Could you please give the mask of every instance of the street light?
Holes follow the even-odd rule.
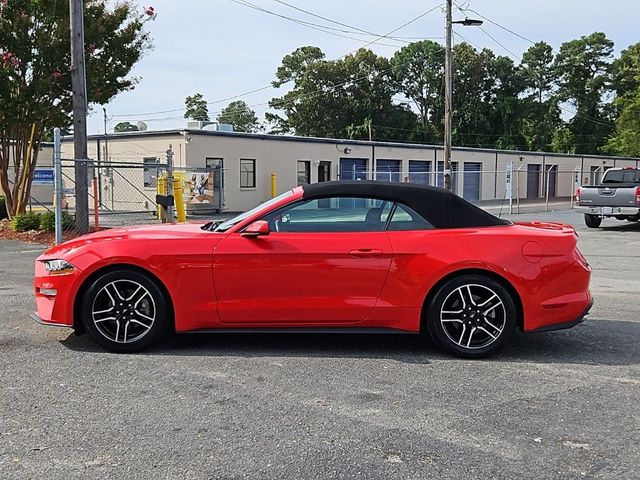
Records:
[[[447,0],[446,5],[446,36],[445,59],[445,101],[444,118],[445,122],[444,131],[444,188],[451,191],[451,117],[452,95],[452,63],[451,59],[452,55],[452,24],[460,24],[466,26],[479,26],[483,24],[483,20],[465,18],[464,20],[456,21],[452,21],[452,0]]]

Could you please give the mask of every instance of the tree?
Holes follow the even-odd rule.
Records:
[[[339,60],[327,61],[318,47],[301,47],[283,58],[282,64],[276,72],[275,88],[291,81],[295,82],[293,88],[281,97],[270,100],[270,107],[284,112],[284,116],[269,113],[265,116],[275,127],[276,132],[335,138],[347,137],[369,139],[369,129],[377,139],[398,140],[406,139],[415,126],[415,114],[405,105],[393,104],[393,96],[397,91],[393,85],[389,61],[364,48]]]
[[[616,132],[608,141],[604,149],[606,152],[619,155],[628,156],[640,157],[640,89],[634,97],[626,103],[616,123]]]
[[[184,114],[184,119],[190,119],[196,121],[209,121],[208,107],[207,103],[202,94],[197,93],[191,96],[187,96],[185,99],[185,106],[186,110]]]
[[[129,122],[121,122],[117,124],[116,124],[114,128],[114,132],[119,133],[126,132],[139,131],[139,129],[136,125],[132,124]]]
[[[493,146],[495,130],[492,124],[490,102],[494,81],[491,75],[491,64],[495,57],[489,49],[483,49],[480,53],[468,43],[464,42],[454,45],[452,53],[453,58],[452,85],[452,141],[454,145],[465,146]],[[443,112],[444,104],[444,96],[438,103]]]
[[[2,0],[0,4],[0,188],[5,197],[8,216],[23,212],[30,196],[31,184],[42,139],[55,127],[66,128],[71,125],[72,97],[70,66],[70,44],[68,2],[45,2],[41,0]],[[84,3],[86,78],[88,99],[89,104],[105,104],[120,92],[133,89],[139,79],[128,77],[132,68],[151,46],[149,34],[144,30],[144,24],[154,16],[139,9],[132,2],[121,2],[110,8],[104,0],[91,0]],[[10,179],[9,167],[14,173]]]
[[[522,100],[522,136],[528,149],[534,151],[550,151],[554,134],[562,123],[558,106],[558,99],[554,94],[554,89],[557,82],[557,71],[554,67],[554,56],[552,47],[544,42],[537,42],[528,49],[523,55],[520,70],[525,89],[525,95]]]
[[[520,97],[525,88],[521,70],[510,58],[503,56],[498,56],[490,60],[488,67],[490,77],[494,79],[489,104],[491,108],[490,117],[496,148],[507,149],[519,149],[524,141],[522,130],[522,124],[524,109],[524,104]]]
[[[542,104],[548,98],[557,79],[556,71],[553,67],[554,56],[552,47],[548,44],[544,42],[537,42],[524,52],[521,63],[521,70],[524,83],[530,94],[530,96],[536,99],[538,103]]]
[[[562,44],[555,59],[554,68],[558,77],[558,90],[557,95],[560,102],[568,102],[575,107],[576,113],[570,121],[568,126],[577,142],[575,146],[576,153],[582,153],[593,154],[597,153],[612,130],[603,100],[609,80],[610,62],[613,50],[613,43],[602,32],[595,32],[590,35],[566,42]]]
[[[221,123],[231,124],[236,132],[252,132],[256,131],[259,125],[258,120],[254,111],[250,109],[246,102],[239,100],[232,102],[223,109],[217,117],[217,121]]]
[[[438,126],[442,123],[440,104],[444,79],[444,48],[439,44],[430,40],[426,40],[411,43],[397,51],[391,59],[391,63],[394,80],[399,91],[414,103],[418,111],[418,118],[420,126],[420,130],[424,132],[422,141],[432,141],[441,137]]]
[[[612,63],[612,87],[616,92],[617,96],[612,105],[618,115],[616,122],[616,131],[609,139],[603,150],[608,153],[629,156],[640,156],[640,43],[636,43],[621,52],[621,57]]]

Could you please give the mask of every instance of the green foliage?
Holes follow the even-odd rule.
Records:
[[[23,232],[33,230],[37,230],[40,228],[41,214],[34,212],[26,212],[15,215],[12,219],[11,225],[13,230],[17,232]]]
[[[55,212],[49,211],[41,214],[39,228],[44,231],[48,231],[50,232],[55,231]],[[75,217],[64,210],[62,213],[62,230],[72,230],[75,226]]]
[[[240,100],[232,101],[227,107],[223,108],[219,115],[217,117],[217,121],[221,123],[231,124],[236,132],[255,132],[258,128],[259,125],[257,117],[254,111],[250,109],[246,102]]]
[[[366,49],[362,49],[341,59],[331,61],[325,60],[322,51],[316,47],[301,47],[283,58],[282,65],[278,67],[273,85],[278,88],[291,80],[294,84],[293,89],[281,97],[272,99],[269,104],[274,109],[284,111],[285,117],[270,112],[265,116],[273,126],[272,133],[294,133],[299,135],[338,138],[350,137],[360,139],[369,138],[370,123],[373,139],[396,140],[406,137],[405,127],[414,128],[417,116],[405,105],[393,104],[393,97],[398,91],[392,80],[390,61]]]
[[[37,161],[37,153],[44,134],[58,127],[65,129],[71,125],[72,99],[69,18],[68,2],[51,2],[40,0],[0,0],[0,190],[5,196],[9,215],[13,216],[17,210],[23,210],[29,197],[33,172]],[[106,104],[119,93],[134,88],[139,79],[130,76],[132,68],[151,47],[149,34],[144,30],[145,23],[151,18],[133,1],[113,2],[102,0],[89,0],[84,2],[86,81],[89,104]],[[9,144],[16,153],[11,162],[15,162],[14,178],[8,179],[9,157]],[[24,168],[27,174],[26,185],[18,181]],[[27,147],[32,130],[34,139],[32,150]]]
[[[573,105],[577,113],[567,124],[572,133],[574,138],[581,140],[574,143],[575,153],[582,153],[593,154],[598,153],[612,129],[603,103],[603,99],[610,77],[610,59],[613,53],[613,42],[606,37],[604,33],[597,32],[562,44],[553,64],[557,75],[557,97],[560,102],[568,102]]]
[[[184,114],[184,118],[189,119],[196,121],[208,121],[210,120],[208,112],[208,108],[207,103],[202,94],[197,93],[191,96],[187,96],[185,99],[185,106],[186,110]]]
[[[431,130],[430,125],[439,126],[442,121],[441,105],[443,100],[442,95],[442,88],[444,80],[444,48],[439,44],[430,40],[425,40],[411,43],[397,51],[391,59],[393,78],[399,92],[400,92],[416,104],[420,124],[425,134]]]
[[[608,141],[604,149],[608,153],[625,156],[640,156],[640,87],[638,87],[636,94],[632,97],[626,95],[619,100],[622,107],[620,115],[616,123],[616,131]]]
[[[51,211],[48,211],[40,215],[40,220],[39,229],[46,231],[55,231],[55,213]]]
[[[132,124],[129,122],[120,122],[115,125],[114,130],[115,133],[117,133],[139,131],[139,129],[136,125]]]
[[[636,94],[640,85],[640,43],[630,46],[612,63],[613,43],[602,33],[596,33],[563,43],[556,55],[549,44],[539,41],[525,52],[519,65],[505,56],[497,56],[489,49],[478,50],[463,42],[453,47],[452,137],[454,145],[596,154],[602,151],[630,155],[637,151],[635,146],[638,136]],[[418,41],[401,48],[389,60],[365,49],[339,60],[329,61],[318,47],[310,46],[301,47],[285,56],[277,69],[273,86],[279,88],[291,83],[290,90],[283,95],[272,99],[269,106],[277,112],[265,114],[273,132],[334,138],[372,139],[441,144],[443,138],[444,88],[444,49],[440,44],[430,41]],[[611,103],[612,92],[617,98]],[[612,136],[614,122],[617,130]]]

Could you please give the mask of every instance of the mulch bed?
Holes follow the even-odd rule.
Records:
[[[16,232],[11,227],[10,220],[5,219],[0,221],[0,239],[7,240],[15,240],[30,243],[35,243],[45,245],[53,245],[55,242],[55,232],[38,231],[34,230],[25,232]],[[74,236],[72,232],[66,233],[63,234],[63,239],[66,240],[73,238]]]

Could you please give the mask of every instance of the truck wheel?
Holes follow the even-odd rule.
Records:
[[[584,217],[586,226],[590,228],[597,228],[601,225],[602,219],[600,216],[588,214],[585,214]]]

